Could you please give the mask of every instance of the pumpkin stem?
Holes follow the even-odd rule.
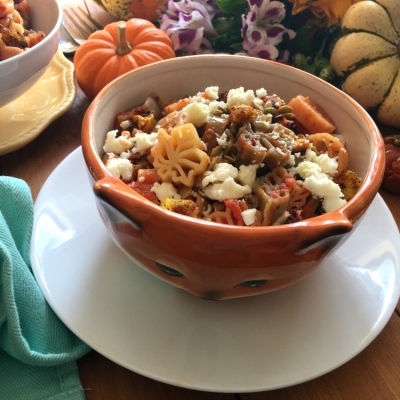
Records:
[[[122,56],[129,53],[132,49],[130,43],[127,41],[126,36],[126,26],[124,23],[120,23],[117,27],[117,43],[116,52],[120,55]]]

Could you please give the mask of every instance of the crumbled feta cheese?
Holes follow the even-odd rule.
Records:
[[[296,171],[304,180],[303,186],[310,191],[313,195],[323,199],[322,205],[325,211],[328,212],[332,211],[337,208],[336,204],[342,205],[346,203],[344,199],[339,185],[332,181],[328,175],[322,171],[321,167],[316,163],[307,160],[300,163],[296,169]]]
[[[307,149],[306,154],[306,160],[310,161],[319,165],[323,173],[328,174],[333,176],[337,173],[338,165],[337,159],[331,158],[326,154],[320,154],[318,157],[317,155],[313,150],[309,149]]]
[[[256,96],[259,98],[265,97],[267,94],[267,93],[266,89],[262,88],[261,88],[257,90],[256,91]]]
[[[207,87],[205,90],[205,92],[209,98],[209,99],[213,100],[217,100],[218,99],[218,95],[219,87],[217,86],[213,86],[211,87]]]
[[[181,110],[185,115],[184,123],[192,123],[195,127],[199,127],[203,125],[208,121],[210,112],[209,113],[209,108],[206,104],[196,102],[190,103]]]
[[[124,120],[126,121],[122,121],[120,124],[120,127],[124,130],[128,129],[131,125],[131,122],[128,120]]]
[[[228,111],[227,104],[222,101],[211,101],[208,105],[210,114],[221,114],[221,111],[227,113]]]
[[[250,186],[250,187],[254,184],[256,176],[256,170],[258,169],[258,165],[254,164],[256,165],[250,165],[246,166],[244,165],[240,166],[238,177],[238,179],[241,184]]]
[[[205,189],[203,191],[206,197],[216,200],[223,201],[229,199],[237,199],[242,197],[246,194],[251,193],[251,188],[248,184],[243,186],[235,182],[235,180],[239,175],[239,170],[230,164],[226,163],[219,163],[214,166],[214,170],[205,172],[205,176],[202,181],[202,185]]]
[[[120,158],[109,158],[106,164],[107,169],[115,176],[118,178],[120,178],[125,181],[130,181],[132,178],[133,166],[129,160]]]
[[[215,183],[203,189],[205,196],[211,199],[215,200],[222,201],[230,199],[237,199],[241,198],[245,195],[251,193],[251,189],[249,185],[242,186],[235,182],[232,177],[229,177],[220,183]]]
[[[345,204],[346,204],[346,200],[342,198],[332,197],[327,197],[323,199],[322,206],[326,212],[333,211]]]
[[[242,87],[235,89],[231,89],[228,93],[227,100],[227,104],[229,108],[230,108],[235,105],[239,105],[243,104],[252,105],[255,99],[254,91],[253,90],[249,90],[245,91],[243,87]]]
[[[287,166],[290,167],[295,165],[295,156],[291,154],[289,157],[289,158],[286,163]]]
[[[120,154],[120,158],[128,159],[130,156],[130,152],[123,152]]]
[[[129,150],[133,147],[133,144],[131,140],[126,137],[122,135],[118,137],[117,136],[118,131],[117,130],[113,130],[107,133],[107,134],[105,143],[103,147],[104,152],[109,153],[114,153],[119,155],[120,154]]]
[[[188,99],[190,104],[195,102],[199,103],[208,104],[210,103],[210,100],[204,97],[202,92],[199,92],[197,95],[189,97]]]
[[[253,123],[255,128],[260,131],[264,132],[268,132],[270,130],[271,124],[272,116],[273,115],[269,114],[262,117],[265,117],[261,119],[260,118],[256,119]]]
[[[202,181],[202,186],[204,187],[208,185],[209,183],[213,183],[217,181],[222,182],[226,179],[230,177],[234,179],[238,177],[239,171],[236,167],[228,163],[217,163],[214,167],[214,171],[205,171],[205,177]]]
[[[221,147],[225,147],[227,144],[227,136],[225,132],[218,138],[217,136],[216,140],[219,146],[220,145]]]
[[[330,180],[326,174],[317,174],[306,177],[304,181],[304,187],[312,192],[312,194],[317,196],[321,198],[330,197],[335,197],[339,198],[343,196],[339,186],[331,180]]]
[[[150,134],[142,132],[138,132],[131,140],[133,142],[134,146],[132,149],[132,153],[138,153],[142,155],[149,149],[158,143],[158,133],[156,132],[150,133]]]
[[[253,101],[253,103],[254,107],[259,109],[262,110],[263,108],[264,103],[263,100],[256,98]]]
[[[256,220],[256,213],[257,209],[253,208],[241,212],[241,214],[243,218],[244,223],[248,226],[254,224],[254,223]]]
[[[158,200],[162,201],[165,198],[169,198],[180,199],[181,197],[174,186],[170,183],[166,182],[160,183],[157,182],[152,185],[151,191],[155,193],[158,199]]]

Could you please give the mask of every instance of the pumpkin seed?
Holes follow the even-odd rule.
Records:
[[[233,163],[235,160],[234,158],[228,155],[224,155],[222,159],[223,162]]]
[[[191,195],[192,189],[193,188],[185,187],[181,189],[180,188],[179,192],[178,192],[182,199],[186,199],[187,198]]]
[[[210,156],[212,157],[216,157],[220,155],[222,151],[222,146],[218,145],[220,146],[216,146],[211,152]]]
[[[290,113],[286,113],[282,115],[287,119],[290,120],[294,119],[295,115],[296,114]]]
[[[278,114],[283,114],[292,113],[292,107],[291,107],[287,105],[283,105],[285,106],[281,106],[278,110]]]
[[[275,116],[279,113],[278,112],[275,108],[271,107],[267,107],[264,109],[264,113],[267,114],[272,114],[270,115]]]

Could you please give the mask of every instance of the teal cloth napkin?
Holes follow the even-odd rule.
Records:
[[[91,349],[71,332],[54,313],[47,303],[32,273],[30,261],[30,244],[33,221],[33,203],[29,187],[24,181],[16,178],[0,176],[0,400],[48,400],[52,399],[83,400],[84,396],[75,361]]]

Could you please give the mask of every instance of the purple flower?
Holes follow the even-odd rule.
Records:
[[[280,22],[284,19],[286,12],[285,6],[281,1],[259,0],[248,0],[250,10],[246,16],[242,16],[242,35],[243,39],[242,46],[251,55],[272,60],[276,60],[280,52],[276,47],[282,40],[286,32],[290,38],[294,38],[295,32],[284,27]]]
[[[217,11],[217,8],[214,1],[201,0],[195,1],[187,0],[177,1],[169,0],[166,12],[162,15],[160,28],[168,34],[173,44],[175,52],[180,51],[186,54],[199,54],[212,48],[206,37],[213,37],[218,35],[212,24],[212,19]]]
[[[271,60],[275,60],[278,56],[279,53],[277,48],[273,45],[260,44],[248,50],[248,54],[251,56],[264,59]]]

